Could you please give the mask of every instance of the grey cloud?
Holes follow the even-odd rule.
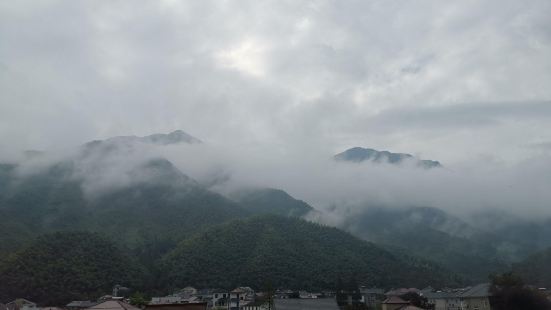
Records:
[[[246,145],[267,144],[277,152],[298,152],[306,148],[328,154],[353,144],[415,153],[420,151],[445,162],[488,153],[509,154],[508,145],[551,139],[545,105],[551,98],[549,11],[548,1],[502,1],[446,3],[440,1],[344,2],[243,1],[238,3],[211,1],[102,2],[92,1],[49,1],[45,2],[17,1],[0,5],[0,111],[0,156],[9,157],[12,150],[57,148],[80,144],[84,141],[119,135],[143,135],[185,128],[207,142]],[[473,144],[471,137],[474,129],[484,128],[483,141]],[[442,141],[456,141],[450,153],[442,152]],[[459,151],[468,147],[476,149],[475,154],[456,158]],[[515,153],[505,158],[515,160],[523,157]]]
[[[388,109],[367,120],[369,127],[374,129],[401,130],[405,128],[414,128],[436,130],[458,128],[475,128],[481,126],[495,126],[507,121],[517,121],[522,122],[527,120],[548,121],[551,119],[551,101],[533,102],[508,102],[474,103],[457,104],[447,106],[411,107]]]

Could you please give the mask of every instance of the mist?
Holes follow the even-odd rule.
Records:
[[[40,172],[53,163],[70,160],[75,166],[72,178],[80,180],[86,197],[90,199],[140,182],[159,181],[157,177],[143,167],[147,162],[159,158],[166,158],[181,171],[199,184],[224,195],[246,188],[275,188],[285,190],[294,197],[306,201],[317,210],[308,219],[336,226],[372,207],[398,208],[419,207],[433,207],[464,218],[489,211],[499,212],[504,211],[526,219],[534,219],[551,216],[549,184],[551,184],[551,156],[545,152],[513,164],[482,159],[450,164],[444,163],[442,168],[422,169],[412,160],[397,164],[367,162],[357,163],[335,161],[329,148],[287,149],[283,151],[274,149],[269,145],[215,145],[207,143],[193,144],[182,143],[163,146],[136,142],[127,144],[117,144],[107,154],[103,148],[83,153],[81,147],[63,156],[59,153],[19,161],[19,173],[24,177]]]

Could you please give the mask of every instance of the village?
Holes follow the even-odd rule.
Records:
[[[0,304],[0,310],[179,310],[303,310],[336,310],[359,309],[396,310],[492,310],[491,301],[492,295],[489,282],[462,288],[435,290],[431,286],[423,289],[411,288],[399,288],[386,291],[380,288],[357,287],[358,289],[333,291],[329,290],[313,291],[282,289],[278,289],[271,292],[258,292],[248,286],[238,287],[232,290],[214,289],[199,289],[189,286],[179,290],[168,296],[153,297],[149,300],[136,301],[124,295],[131,290],[119,285],[115,286],[111,295],[105,295],[95,301],[74,301],[62,306],[39,307],[36,303],[26,299],[20,298],[5,304]],[[541,288],[539,290],[551,299],[551,291]]]

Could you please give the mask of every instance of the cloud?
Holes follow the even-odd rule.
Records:
[[[526,198],[534,210],[543,208],[546,194],[540,187],[549,184],[546,153],[527,145],[551,141],[551,57],[551,3],[541,0],[526,2],[497,0],[452,2],[432,1],[325,1],[317,2],[269,1],[125,1],[109,2],[87,1],[10,1],[0,5],[0,160],[13,159],[25,149],[66,150],[87,141],[121,135],[141,135],[183,129],[205,141],[207,145],[171,156],[178,166],[200,180],[231,178],[237,184],[255,184],[285,188],[297,196],[321,207],[349,200],[352,206],[366,199],[376,202],[442,205],[453,208],[519,205]],[[409,153],[443,162],[449,169],[430,173],[407,168],[335,166],[326,159],[352,145]]]
[[[545,1],[501,1],[449,3],[439,2],[325,2],[245,1],[237,4],[221,1],[96,2],[51,1],[38,4],[28,1],[2,3],[0,33],[3,43],[0,47],[0,142],[3,149],[55,148],[113,135],[136,134],[141,135],[184,128],[209,141],[237,140],[241,143],[265,143],[290,148],[309,140],[339,149],[344,145],[363,144],[367,140],[388,149],[405,148],[457,160],[450,154],[440,152],[441,141],[455,139],[459,150],[469,144],[468,138],[449,128],[454,126],[491,127],[487,141],[522,129],[522,135],[508,139],[508,143],[525,144],[524,138],[539,134],[538,139],[551,139],[541,116],[530,112],[536,102],[543,104],[551,99],[550,49],[551,37],[548,16],[550,5]],[[501,121],[500,106],[522,116],[505,124]],[[494,144],[479,143],[477,153],[489,153]],[[436,132],[429,139],[417,130],[421,127]],[[529,128],[537,121],[536,131]]]

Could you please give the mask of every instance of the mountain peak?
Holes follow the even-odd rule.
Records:
[[[192,136],[181,130],[176,130],[172,132],[167,134],[154,134],[147,136],[139,138],[142,142],[146,142],[148,143],[164,145],[182,143],[187,143],[191,144],[198,143],[202,143],[202,141]]]
[[[438,161],[430,160],[421,160],[414,157],[413,155],[405,153],[395,153],[387,151],[380,151],[370,148],[354,147],[334,156],[334,159],[338,161],[345,161],[357,163],[368,161],[379,163],[399,164],[406,160],[416,160],[418,166],[428,169],[443,166]]]
[[[197,144],[202,143],[202,141],[188,134],[181,130],[177,130],[167,134],[159,133],[141,137],[135,136],[117,136],[102,140],[96,140],[86,143],[84,146],[86,150],[95,149],[99,148],[105,151],[111,151],[123,147],[128,147],[133,145],[136,143],[140,143],[158,145],[168,145],[184,143],[191,144]]]

